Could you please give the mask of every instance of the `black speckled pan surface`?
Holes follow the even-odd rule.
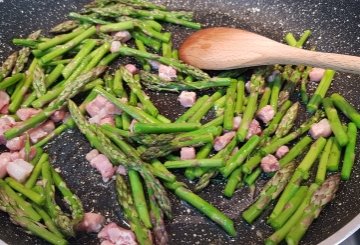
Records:
[[[314,32],[309,45],[317,47],[317,50],[356,55],[360,55],[360,0],[319,0],[313,1],[277,0],[174,0],[172,1],[159,1],[175,9],[195,10],[197,20],[208,26],[233,26],[256,32],[280,41],[286,32],[300,33],[307,28]],[[247,225],[240,219],[239,214],[251,201],[248,188],[239,190],[231,200],[225,199],[221,194],[223,187],[220,180],[214,180],[211,186],[199,194],[235,220],[239,236],[235,238],[229,238],[222,230],[189,206],[179,201],[170,194],[173,202],[175,217],[167,226],[171,239],[170,244],[260,244],[272,232],[261,218],[251,226]],[[86,210],[100,212],[110,219],[125,225],[122,221],[121,210],[117,207],[113,190],[113,183],[103,184],[100,178],[85,160],[84,155],[91,149],[84,137],[76,130],[70,130],[53,140],[46,149],[50,154],[53,163],[60,168],[70,186],[82,199]],[[78,10],[89,0],[38,0],[0,0],[0,61],[15,48],[9,44],[12,38],[25,35],[40,28],[46,30],[65,19],[68,12]],[[330,204],[313,224],[301,244],[317,244],[333,234],[360,213],[360,172],[359,153],[351,181],[342,184],[335,200]],[[12,224],[4,213],[0,213],[0,239],[12,245],[31,244],[44,244],[44,242],[27,234]],[[330,91],[339,91],[359,109],[360,76],[338,73]],[[176,103],[176,95],[151,93],[158,107],[170,117],[175,117],[183,112]],[[71,244],[99,244],[94,235],[79,235]],[[190,31],[176,32],[175,36],[177,43],[190,33]]]

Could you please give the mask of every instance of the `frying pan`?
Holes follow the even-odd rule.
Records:
[[[196,14],[196,19],[206,26],[230,26],[246,29],[280,41],[286,32],[300,33],[307,28],[314,32],[309,47],[316,46],[316,50],[356,55],[360,55],[360,2],[356,0],[341,1],[337,0],[298,1],[294,0],[176,0],[172,1],[156,1],[176,9],[194,10]],[[267,212],[251,226],[244,223],[239,214],[253,201],[252,196],[247,188],[240,189],[231,200],[224,198],[221,193],[223,186],[221,179],[214,179],[209,187],[199,194],[235,220],[238,233],[237,238],[230,238],[217,226],[205,218],[194,209],[169,194],[173,204],[174,219],[166,225],[171,240],[169,244],[262,244],[264,239],[271,234],[271,229],[263,222]],[[123,221],[121,211],[117,206],[113,187],[114,183],[103,184],[101,178],[87,163],[84,157],[91,147],[77,129],[66,132],[52,141],[46,148],[51,157],[51,162],[60,169],[69,186],[76,192],[83,201],[86,211],[100,212],[113,221],[126,226]],[[64,20],[69,12],[78,10],[89,0],[43,0],[39,1],[27,0],[0,0],[0,61],[4,59],[15,47],[10,45],[12,38],[25,35],[37,29],[48,30],[54,25]],[[341,185],[335,200],[329,204],[314,223],[303,239],[302,244],[335,244],[340,242],[359,228],[360,224],[359,212],[360,208],[360,168],[357,160],[351,180]],[[27,234],[20,228],[12,224],[5,213],[0,213],[0,239],[10,244],[46,244],[43,241]],[[359,109],[360,96],[358,97],[360,77],[352,74],[338,74],[330,92],[337,90]],[[183,112],[176,101],[176,95],[163,93],[149,93],[156,105],[170,118],[175,118]],[[81,234],[71,241],[72,244],[99,244],[95,235]],[[193,31],[170,27],[172,31],[176,31],[175,40],[176,45]],[[257,186],[261,186],[264,180],[260,180]],[[356,159],[360,159],[359,153]]]

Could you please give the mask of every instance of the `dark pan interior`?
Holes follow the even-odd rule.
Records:
[[[356,0],[339,1],[333,0],[304,1],[286,0],[175,0],[171,1],[159,1],[175,9],[195,10],[197,20],[208,26],[233,26],[256,32],[280,41],[286,32],[300,33],[307,28],[314,31],[309,46],[316,46],[317,50],[347,54],[360,55],[360,2]],[[266,214],[251,226],[245,224],[240,218],[239,213],[253,200],[247,188],[238,191],[230,201],[222,196],[223,185],[220,179],[215,179],[209,187],[199,194],[235,220],[239,236],[231,239],[218,227],[209,221],[188,205],[171,196],[173,203],[175,218],[166,225],[171,238],[170,244],[260,244],[272,232],[263,220]],[[121,210],[116,206],[113,183],[103,184],[99,175],[89,165],[83,156],[91,149],[84,137],[76,130],[70,130],[53,140],[46,149],[50,154],[53,163],[60,168],[68,184],[82,199],[86,210],[100,212],[112,220],[125,225],[122,221]],[[25,35],[40,28],[46,30],[65,19],[68,12],[79,10],[88,0],[64,0],[60,1],[50,0],[35,1],[29,0],[2,0],[0,4],[0,61],[16,48],[10,45],[11,38]],[[360,170],[358,156],[351,181],[342,184],[335,200],[330,204],[313,224],[301,244],[317,244],[333,234],[357,215],[360,209]],[[44,244],[44,242],[25,233],[19,228],[11,223],[5,213],[0,213],[0,238],[11,245],[32,244]],[[330,91],[339,91],[359,109],[359,76],[350,74],[338,74]],[[175,117],[183,112],[179,107],[174,94],[150,93],[156,104],[168,116]],[[74,244],[99,244],[94,235],[81,235],[70,242]],[[177,31],[175,36],[177,43],[192,31]]]

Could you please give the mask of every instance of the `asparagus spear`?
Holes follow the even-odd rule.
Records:
[[[278,126],[275,132],[275,136],[278,138],[280,138],[286,135],[291,129],[293,127],[298,114],[299,107],[300,103],[296,102],[288,109],[278,125]]]
[[[234,116],[235,104],[236,90],[237,82],[236,80],[232,80],[230,85],[227,90],[226,97],[227,95],[224,110],[224,115],[223,126],[224,130],[232,130],[233,128],[233,120]]]
[[[282,83],[281,76],[280,74],[276,74],[274,78],[274,79],[272,87],[270,100],[270,104],[273,108],[276,112],[278,108],[278,104],[279,94],[281,89]]]
[[[209,168],[214,167],[220,167],[224,166],[224,160],[222,159],[193,159],[191,160],[186,160],[170,161],[166,161],[164,164],[165,167],[169,169],[170,168],[178,168],[197,167],[205,167]]]
[[[136,123],[133,128],[133,132],[135,133],[144,134],[154,134],[169,133],[184,132],[193,131],[200,128],[201,124],[199,123],[159,123],[153,124],[155,123],[149,124],[151,123]]]
[[[339,110],[347,117],[356,124],[357,127],[360,128],[360,115],[356,109],[347,101],[346,102],[345,98],[340,95],[336,93],[335,93],[331,95],[331,97],[332,101],[337,109]]]
[[[355,156],[355,152],[357,136],[357,128],[355,124],[355,123],[350,122],[348,125],[348,129],[347,134],[349,139],[349,143],[346,146],[345,150],[343,163],[341,173],[341,179],[344,180],[349,180],[352,170],[352,168],[354,164]]]
[[[298,244],[300,240],[307,230],[313,221],[313,220],[317,218],[324,207],[328,203],[334,198],[340,182],[340,175],[333,175],[328,178],[321,186],[318,190],[315,191],[311,198],[309,205],[305,208],[303,213],[299,220],[297,221],[287,235],[286,240],[288,244]]]
[[[198,99],[197,100],[193,105],[192,107],[188,109],[185,113],[178,118],[177,118],[175,122],[178,123],[184,122],[188,120],[194,113],[198,111],[209,98],[209,96],[208,95],[204,95]]]
[[[235,114],[238,115],[242,113],[243,106],[244,102],[245,92],[245,82],[243,78],[239,78],[236,85],[236,95],[235,110]]]
[[[33,74],[32,85],[33,88],[37,97],[39,97],[45,94],[46,93],[45,74],[43,69],[38,65],[37,65],[34,70]]]
[[[331,148],[327,162],[327,163],[326,167],[327,171],[338,171],[339,167],[340,160],[341,156],[342,148],[336,138],[335,138],[331,147]]]
[[[285,187],[289,180],[295,169],[295,164],[290,164],[275,173],[275,174],[266,184],[262,190],[258,198],[255,203],[254,203],[249,207],[242,213],[242,217],[249,223],[251,223],[262,213],[272,200],[274,200],[278,197]]]
[[[331,138],[328,139],[320,158],[320,160],[318,166],[315,182],[320,185],[325,181],[326,175],[327,166],[328,160],[332,146],[334,140],[332,136]]]
[[[0,82],[10,74],[14,66],[15,66],[18,55],[18,53],[19,52],[15,51],[7,57],[5,61],[3,63],[0,69]]]
[[[74,29],[79,26],[78,22],[71,20],[67,20],[57,25],[50,30],[51,33],[64,33],[70,31]]]
[[[152,244],[151,234],[147,228],[143,225],[136,210],[134,206],[134,202],[131,195],[130,191],[124,179],[120,175],[116,175],[116,189],[118,201],[122,208],[125,216],[128,221],[129,221],[131,229],[133,230],[136,236],[138,242],[142,245],[148,245]]]
[[[341,146],[345,146],[348,142],[348,136],[346,132],[343,128],[340,120],[338,116],[337,111],[334,107],[331,99],[330,98],[326,98],[324,99],[323,99],[322,103],[324,107],[326,115],[329,120],[330,125],[335,137],[340,145]]]

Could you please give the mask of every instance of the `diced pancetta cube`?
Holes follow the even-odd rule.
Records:
[[[310,129],[309,132],[312,137],[312,138],[316,139],[320,137],[327,137],[331,135],[332,133],[331,127],[329,122],[327,119],[323,119],[317,123],[313,124]]]
[[[130,73],[134,75],[138,73],[138,68],[133,64],[129,64],[125,65],[125,67]]]
[[[9,163],[7,166],[7,173],[16,180],[21,183],[25,182],[25,181],[30,175],[33,169],[33,165],[21,159],[18,159],[14,161]]]
[[[30,139],[32,143],[36,143],[41,139],[48,135],[49,134],[55,129],[55,125],[53,121],[49,120],[48,121],[40,125],[36,128],[30,130],[29,133]]]
[[[319,82],[322,78],[324,74],[325,70],[322,68],[315,68],[317,67],[313,68],[312,69],[309,74],[309,78],[311,82],[312,81]]]
[[[179,96],[178,99],[178,100],[183,107],[190,107],[195,103],[196,99],[196,93],[194,92],[182,91]]]
[[[177,72],[173,67],[160,64],[158,69],[158,73],[159,77],[166,81],[172,81],[176,80],[177,76]]]
[[[277,158],[273,155],[272,154],[268,154],[268,155],[262,158],[261,161],[261,167],[263,171],[267,173],[272,172],[274,172],[280,169],[280,165]]]
[[[195,159],[196,155],[196,152],[194,147],[182,147],[180,151],[180,156],[181,160],[186,160]]]
[[[107,225],[98,233],[98,238],[107,240],[111,242],[116,244],[127,245],[135,245],[137,244],[136,239],[134,233],[130,230],[122,228],[118,226],[114,223],[111,223]]]
[[[238,130],[239,127],[241,123],[242,118],[239,116],[237,116],[233,118],[233,129],[234,131]]]
[[[246,138],[247,139],[251,138],[251,136],[256,135],[260,135],[262,131],[262,130],[259,123],[256,119],[253,119],[249,126],[248,132]]]
[[[288,147],[284,145],[284,146],[279,147],[276,152],[275,156],[279,159],[281,158],[289,152],[289,148]]]
[[[5,144],[6,142],[6,140],[3,134],[6,131],[11,128],[15,125],[15,121],[12,117],[8,116],[4,116],[0,118],[0,145]]]
[[[88,153],[87,153],[85,157],[87,161],[91,162],[91,160],[97,156],[98,154],[99,156],[99,153],[97,149],[94,149],[92,150]]]
[[[4,107],[8,105],[10,101],[10,97],[5,91],[1,90],[0,90],[0,110]]]
[[[7,141],[6,143],[6,147],[11,151],[18,151],[22,149],[25,145],[25,137],[26,136],[22,135],[21,136],[13,138],[13,139]]]
[[[270,105],[266,105],[257,112],[257,118],[258,118],[266,124],[272,120],[275,114],[275,112],[274,108]]]
[[[16,115],[18,116],[20,120],[24,121],[39,113],[41,111],[40,109],[28,108],[21,108],[16,111]]]
[[[112,53],[118,52],[121,46],[121,42],[116,40],[111,42],[110,51]]]
[[[97,169],[100,173],[104,182],[108,182],[113,176],[115,174],[116,168],[114,167],[106,156],[102,154],[99,154],[90,161],[91,166]]]
[[[7,165],[12,161],[11,154],[12,153],[6,152],[5,152],[0,154],[0,178],[4,178],[7,174]]]
[[[215,151],[219,151],[223,149],[234,137],[236,134],[237,133],[233,131],[225,133],[221,136],[216,137],[214,141],[214,149]]]
[[[67,112],[63,109],[62,109],[55,111],[51,116],[51,120],[56,123],[62,121],[66,118],[67,114]]]
[[[88,233],[98,233],[101,229],[103,226],[105,222],[105,217],[102,215],[97,213],[87,212],[89,213],[85,213],[84,216],[83,220],[77,225],[77,229],[81,231],[84,231]]]
[[[124,43],[130,40],[132,37],[130,33],[131,32],[125,31],[120,31],[113,34],[113,36],[114,40],[121,41],[119,42]]]

